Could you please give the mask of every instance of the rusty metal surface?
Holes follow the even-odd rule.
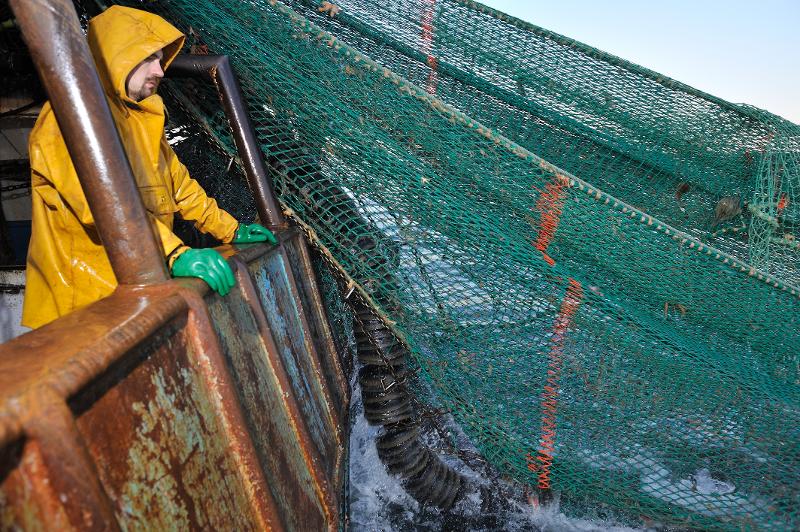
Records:
[[[115,522],[86,452],[75,429],[72,417],[63,399],[82,387],[116,359],[120,352],[150,334],[153,324],[180,308],[180,299],[170,297],[160,309],[146,304],[154,295],[152,290],[125,290],[95,305],[4,345],[0,355],[0,411],[17,421],[18,436],[26,441],[19,466],[6,476],[2,486],[2,492],[20,494],[19,487],[23,487],[24,498],[14,497],[14,512],[29,529],[37,523],[47,529],[113,529]],[[5,440],[5,447],[15,443]]]
[[[61,318],[41,328],[5,343],[0,349],[0,420],[12,435],[19,432],[24,420],[16,412],[25,397],[41,395],[42,390],[53,390],[61,397],[69,397],[111,365],[121,354],[154,333],[160,325],[186,308],[186,302],[179,296],[165,292],[163,286],[156,285],[148,287],[119,287],[113,295]]]
[[[308,362],[310,370],[308,376],[313,376],[318,400],[322,402],[331,421],[333,429],[331,435],[335,440],[338,450],[344,445],[345,438],[342,419],[336,409],[331,392],[324,375],[319,353],[313,339],[309,323],[308,312],[303,305],[298,286],[289,261],[284,243],[287,239],[283,238],[279,248],[283,263],[283,271],[288,282],[288,288],[293,300],[291,305],[287,305],[286,310],[293,307],[298,310],[299,330],[295,331],[299,338],[302,334],[309,356]],[[341,452],[336,452],[336,464],[333,469],[333,479],[340,471]]]
[[[206,382],[198,359],[206,354],[199,351],[185,316],[175,320],[126,356],[124,364],[117,365],[70,402],[77,417],[77,425],[97,465],[104,488],[114,502],[116,518],[129,529],[222,529],[253,530],[279,528],[279,524],[266,520],[259,510],[264,495],[250,489],[252,479],[242,472],[243,465],[235,448],[238,429],[225,426],[222,414],[224,408],[215,403],[213,384]]]
[[[319,292],[315,272],[303,233],[295,229],[288,232],[283,241],[283,247],[298,289],[298,294],[305,310],[311,337],[318,353],[324,375],[340,418],[345,421],[348,417],[349,405],[349,386],[341,362],[340,354],[335,344],[325,308]]]
[[[312,341],[302,315],[302,309],[282,253],[270,253],[248,264],[249,273],[254,281],[263,310],[285,368],[290,377],[293,391],[300,405],[312,439],[322,458],[327,478],[333,479],[333,485],[337,484],[338,462],[343,439],[339,422],[322,373]]]
[[[168,277],[162,251],[140,198],[130,166],[118,134],[89,49],[82,32],[71,0],[10,0],[10,4],[49,98],[88,203],[117,280],[121,284],[144,284],[166,281]]]
[[[269,489],[247,426],[246,420],[234,388],[235,384],[229,372],[227,364],[218,339],[213,328],[207,306],[202,296],[196,291],[184,289],[181,294],[189,303],[191,314],[188,330],[194,342],[193,347],[196,354],[192,361],[193,366],[199,369],[208,393],[225,431],[229,436],[227,443],[227,451],[235,457],[250,501],[258,511],[259,517],[257,524],[259,529],[282,530],[283,528],[278,517],[276,505]]]
[[[82,442],[73,418],[63,399],[55,394],[46,392],[37,397],[27,396],[25,408],[30,415],[25,427],[26,436],[31,440],[41,466],[35,473],[48,490],[46,498],[52,510],[47,513],[48,528],[61,519],[62,509],[72,527],[78,530],[119,530],[109,501],[100,484],[93,462]]]
[[[0,524],[34,529],[114,529],[118,522],[125,529],[188,528],[330,530],[338,527],[343,451],[342,429],[325,380],[301,299],[283,249],[260,245],[238,250],[232,246],[223,249],[237,274],[238,288],[222,299],[198,279],[183,279],[142,287],[119,287],[113,295],[0,347]],[[282,241],[292,232],[280,232]],[[262,280],[254,284],[251,273]]]
[[[121,289],[113,296],[6,344],[0,350],[0,410],[17,424],[14,433],[18,440],[8,439],[0,443],[5,453],[20,440],[26,441],[18,464],[5,472],[1,488],[7,504],[0,513],[26,525],[26,529],[39,525],[46,529],[116,529],[116,522],[109,501],[101,486],[91,459],[76,428],[72,415],[65,403],[66,398],[90,382],[116,361],[124,351],[150,335],[158,323],[186,307],[180,298],[156,295],[164,287],[153,287],[148,289]],[[148,304],[159,299],[160,305]]]
[[[238,286],[224,299],[212,294],[207,297],[210,314],[231,368],[254,442],[271,489],[287,529],[298,530],[333,530],[338,522],[334,495],[321,468],[321,458],[312,442],[283,365],[245,264],[235,258],[232,262]]]
[[[154,508],[132,520],[120,494],[141,502],[148,493],[156,497],[158,508],[172,508],[169,490],[161,491],[162,484],[195,474],[209,481],[190,493],[199,498],[186,507],[202,508],[218,517],[216,524],[235,524],[237,528],[278,530],[282,528],[226,367],[200,294],[209,291],[200,280],[188,280],[163,286],[125,290],[32,333],[23,336],[0,349],[0,406],[23,430],[14,440],[12,431],[0,447],[8,451],[23,435],[38,448],[46,466],[33,472],[25,469],[23,460],[10,470],[0,492],[13,495],[0,509],[1,517],[24,522],[23,516],[36,514],[19,494],[18,478],[33,486],[37,501],[49,501],[37,522],[50,529],[59,509],[75,527],[113,529],[117,520],[127,525],[181,523],[180,519],[162,521]],[[184,457],[179,443],[202,446],[194,465],[182,465],[145,490],[158,466],[153,456],[172,464]],[[71,431],[72,413],[63,404],[68,396],[79,427]],[[118,490],[111,489],[113,478],[126,480]],[[173,323],[170,335],[158,331],[167,322]],[[45,487],[61,486],[53,496],[47,494]],[[85,335],[74,335],[75,330],[87,331]],[[214,496],[218,494],[227,504],[220,503]]]
[[[272,181],[267,170],[255,132],[247,112],[240,86],[231,66],[227,55],[187,55],[183,54],[176,57],[167,70],[167,77],[205,77],[213,82],[220,96],[247,179],[250,189],[253,194],[260,220],[271,229],[278,229],[286,226],[286,221],[276,198]]]
[[[198,279],[169,281],[162,253],[141,201],[71,0],[10,0],[11,5],[43,81],[119,284],[114,294],[0,347],[0,527],[49,530],[180,529],[186,528],[262,530],[337,528],[343,457],[342,408],[347,393],[329,373],[337,368],[318,359],[330,346],[316,306],[314,280],[302,279],[302,293],[293,277],[311,272],[307,263],[292,272],[282,248],[271,251],[264,245],[247,249],[225,248],[239,279],[239,289],[223,300]],[[262,220],[274,228],[286,227],[227,57],[204,59],[206,72],[221,94]],[[211,315],[203,297],[207,295],[215,314]]]
[[[40,473],[44,469],[39,445],[35,441],[19,439],[0,450],[0,530],[11,530],[42,531],[47,529],[68,530],[72,528],[65,509]]]

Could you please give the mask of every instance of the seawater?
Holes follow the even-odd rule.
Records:
[[[355,380],[352,384],[349,485],[348,490],[349,504],[348,529],[355,532],[456,531],[529,531],[632,532],[646,530],[626,527],[610,522],[569,517],[561,512],[558,499],[547,505],[537,505],[534,499],[526,494],[525,490],[492,474],[489,467],[471,466],[452,456],[440,455],[453,468],[469,480],[470,485],[464,497],[448,512],[420,504],[405,492],[398,477],[389,474],[378,456],[375,442],[381,428],[369,425],[364,418],[360,389]],[[459,448],[469,447],[468,438],[450,421],[445,430],[453,431]],[[432,448],[436,447],[436,435],[429,433],[425,437]]]

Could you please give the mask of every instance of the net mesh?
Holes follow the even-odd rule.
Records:
[[[800,302],[796,232],[800,210],[799,127],[763,111],[722,101],[647,70],[471,2],[461,0],[343,1],[336,6],[302,1],[167,0],[128,3],[156,11],[191,35],[189,46],[231,56],[286,211],[306,227],[317,245],[334,259],[408,343],[422,375],[484,455],[497,469],[527,484],[558,490],[571,498],[614,507],[626,516],[691,527],[789,529],[800,527]],[[219,144],[233,154],[233,145],[218,103],[184,91]]]

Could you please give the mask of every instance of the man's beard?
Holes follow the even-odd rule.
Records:
[[[156,93],[157,90],[160,83],[160,79],[153,77],[145,80],[141,87],[136,101],[140,101]]]
[[[148,78],[145,83],[144,89],[149,92],[147,96],[151,95],[155,93],[160,83],[160,79],[155,77],[151,78]],[[147,84],[152,84],[152,88],[147,88]]]

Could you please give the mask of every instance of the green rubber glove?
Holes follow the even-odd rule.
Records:
[[[240,224],[231,243],[253,243],[266,241],[274,245],[277,245],[277,241],[274,235],[266,228],[259,224]]]
[[[203,280],[216,292],[223,296],[228,293],[235,283],[235,279],[232,271],[223,257],[216,251],[212,249],[189,249],[176,258],[172,267],[172,276],[177,277],[197,277]]]

